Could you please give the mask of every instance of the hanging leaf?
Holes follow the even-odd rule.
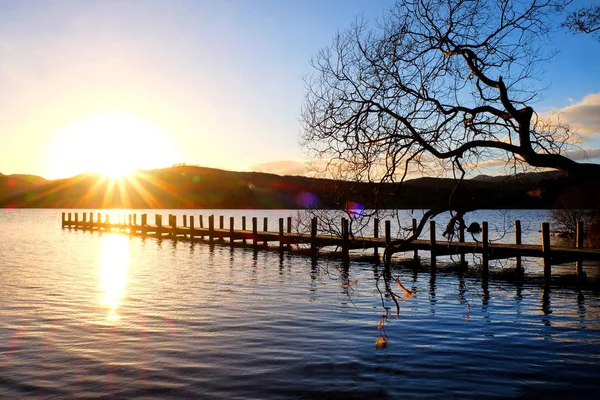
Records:
[[[385,315],[382,315],[379,321],[378,328],[376,329],[380,330],[383,326],[385,319]]]
[[[401,289],[402,289],[404,293],[403,300],[405,300],[413,296],[413,294],[410,290],[406,289],[400,281],[399,279],[396,279],[396,282]]]

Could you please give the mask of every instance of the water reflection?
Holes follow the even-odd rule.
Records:
[[[130,264],[129,240],[126,236],[116,235],[109,235],[103,237],[101,249],[99,274],[100,282],[98,286],[103,292],[100,302],[102,306],[108,308],[108,313],[107,318],[111,320],[121,319],[117,311],[125,294],[125,290],[127,279],[128,268]]]

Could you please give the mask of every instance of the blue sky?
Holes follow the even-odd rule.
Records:
[[[321,48],[329,44],[336,31],[346,29],[359,13],[372,22],[394,1],[342,0],[318,1],[175,1],[52,1],[0,1],[0,173],[28,173],[54,178],[74,175],[101,166],[107,159],[98,155],[115,151],[115,157],[128,157],[140,168],[159,167],[181,162],[234,170],[260,170],[281,173],[300,173],[305,154],[298,143],[300,130],[299,117],[304,91],[303,77],[311,72],[310,59]],[[544,112],[568,107],[566,116],[586,120],[584,147],[593,151],[599,148],[600,121],[595,117],[600,109],[600,81],[598,73],[600,62],[600,42],[590,37],[558,31],[552,43],[560,52],[546,67],[545,77],[540,85],[549,87],[535,109]],[[72,158],[67,154],[84,153]],[[578,1],[582,6],[592,2]]]

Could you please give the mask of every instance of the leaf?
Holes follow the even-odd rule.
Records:
[[[376,349],[380,350],[385,348],[387,346],[387,342],[388,343],[386,338],[382,336],[376,338]]]
[[[343,282],[341,286],[344,287],[344,286],[348,286],[350,283],[350,281],[349,280],[345,280],[347,281]]]
[[[395,280],[398,285],[404,292],[403,300],[405,300],[412,297],[413,295],[413,294],[410,290],[406,289],[400,281],[401,280],[397,279]]]
[[[385,319],[385,315],[382,315],[382,316],[379,321],[378,328],[376,329],[380,330],[383,327]]]
[[[355,280],[354,280],[353,284],[356,285],[357,285],[358,281],[358,279],[357,279]]]

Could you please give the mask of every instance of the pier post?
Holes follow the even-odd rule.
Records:
[[[392,256],[389,250],[389,248],[391,244],[391,222],[387,219],[384,224],[385,245],[386,249],[385,254],[385,258],[384,263],[388,266],[391,262],[391,256]]]
[[[311,220],[311,241],[310,239],[311,247],[311,255],[313,258],[316,257],[317,253],[316,239],[317,233],[317,219],[318,218],[314,217]]]
[[[489,251],[488,228],[488,222],[483,220],[482,225],[482,263],[484,279],[487,283],[487,279],[489,271]]]
[[[346,264],[349,260],[349,220],[346,218],[342,218],[341,222],[342,226],[341,225],[342,237],[342,254],[343,260]]]
[[[514,221],[515,233],[515,244],[517,245],[521,245],[522,243],[522,239],[521,222],[520,220],[516,220]],[[522,272],[522,260],[519,249],[518,251],[517,249],[516,263],[516,267],[518,273]]]
[[[65,227],[66,219],[66,213],[64,212],[62,212],[62,218],[61,223],[63,228]]]
[[[171,235],[173,240],[175,240],[177,237],[176,215],[171,215]]]
[[[187,227],[188,226],[187,219],[187,215],[183,215],[183,227]]]
[[[549,223],[545,222],[541,225],[542,229],[542,246],[544,265],[544,278],[547,283],[551,280],[551,258],[550,254],[551,250],[550,241],[550,232]]]
[[[137,225],[137,215],[135,212],[133,215],[133,225]]]
[[[246,216],[242,216],[242,230],[245,231],[246,229]],[[242,241],[242,242],[245,246],[246,244],[247,243],[245,237]]]
[[[576,249],[583,249],[584,239],[584,225],[583,221],[578,221],[576,227]],[[584,277],[583,266],[583,262],[580,257],[576,262],[576,271],[577,277],[581,278]]]
[[[258,244],[257,231],[257,217],[253,217],[252,220],[252,225],[253,241],[253,245],[256,250]]]
[[[111,227],[111,216],[109,214],[105,214],[105,231],[109,231]]]
[[[204,228],[203,217],[203,215],[199,215],[199,228],[202,229]],[[201,239],[204,239],[204,235],[200,235]]]
[[[189,223],[190,235],[189,233],[190,241],[192,242],[194,241],[195,231],[195,226],[194,217],[195,216],[191,215],[189,217]]]
[[[147,224],[147,214],[145,213],[141,215],[141,232],[143,236],[145,236],[147,232],[146,226]]]
[[[436,233],[436,225],[434,220],[433,220],[431,221],[430,222],[430,243],[431,263],[431,267],[432,271],[435,271],[436,267],[437,259],[437,254]]]
[[[75,217],[74,223],[75,229],[78,229],[78,214],[76,211],[74,214],[74,219]]]
[[[374,222],[373,232],[374,234],[374,239],[378,239],[379,237],[379,219],[375,217]],[[379,260],[379,254],[378,247],[379,246],[375,245],[373,255],[377,262],[378,264]]]
[[[101,228],[101,214],[99,213],[97,213],[96,226],[98,230]]]
[[[459,223],[459,240],[460,244],[465,242],[465,225],[463,219],[461,219]],[[464,247],[461,247],[460,252],[460,264],[463,268],[466,264]]]
[[[155,225],[157,226],[156,231],[155,233],[157,237],[161,237],[162,235],[162,215],[156,214],[155,217]]]
[[[292,227],[292,217],[287,217],[287,232],[291,237]],[[288,236],[287,249],[289,251],[291,251],[291,241],[289,237]]]
[[[283,218],[279,218],[279,248],[280,252],[282,252],[284,248],[284,220]]]
[[[209,239],[209,242],[211,245],[214,244],[214,215],[210,215],[208,218]]]
[[[266,232],[268,231],[268,218],[266,217],[264,217],[263,224],[263,231]],[[266,248],[268,245],[267,241],[265,240],[263,244]]]
[[[219,217],[219,229],[224,230],[224,217],[225,216],[221,215]],[[220,241],[223,242],[224,240],[224,236],[221,236]]]
[[[230,235],[230,241],[232,247],[234,244],[234,230],[235,232],[234,225],[234,217],[230,217],[229,223]]]
[[[417,230],[417,221],[414,217],[412,220],[412,233],[415,234],[416,234]],[[415,245],[415,247],[413,253],[413,258],[415,261],[419,259],[418,250]]]
[[[84,212],[82,216],[82,228],[85,229],[87,228],[87,212]]]
[[[72,218],[72,214],[70,211],[68,214],[68,227],[71,228]]]

